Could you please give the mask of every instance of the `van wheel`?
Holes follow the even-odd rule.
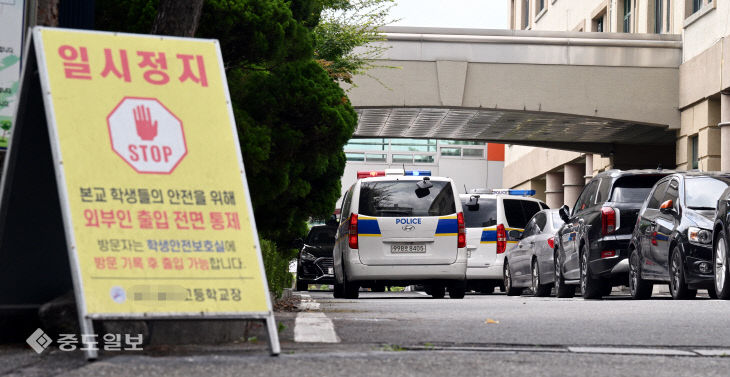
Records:
[[[431,285],[431,290],[430,288],[432,298],[439,299],[444,298],[445,296],[445,285],[441,283],[435,283]]]
[[[517,288],[513,287],[512,277],[511,275],[511,271],[509,267],[509,263],[505,260],[503,271],[504,282],[505,290],[508,296],[517,296],[521,295],[523,288]]]
[[[343,288],[344,298],[351,299],[357,299],[359,296],[359,284],[349,281],[348,281],[346,273],[343,267]]]
[[[454,281],[456,282],[451,282],[448,286],[449,297],[452,299],[463,299],[465,295],[466,286],[466,282],[464,281]]]

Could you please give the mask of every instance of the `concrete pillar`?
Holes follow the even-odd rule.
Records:
[[[546,189],[545,187],[546,204],[551,208],[555,209],[560,208],[563,204],[563,173],[558,172],[546,173]]]
[[[593,154],[590,153],[585,155],[585,176],[584,174],[585,184],[586,184],[592,179],[593,175]]]
[[[722,172],[730,172],[730,94],[721,93],[721,116],[719,125],[720,129],[720,136],[721,142],[720,155],[720,167]]]
[[[584,186],[585,182],[584,174],[585,172],[585,165],[581,164],[566,164],[564,167],[563,200],[565,204],[572,207],[577,200]]]

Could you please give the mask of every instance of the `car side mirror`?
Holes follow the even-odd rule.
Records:
[[[522,239],[522,237],[523,233],[517,230],[510,230],[508,234],[510,239],[518,240]]]
[[[567,205],[563,205],[559,210],[558,212],[560,217],[563,221],[563,222],[568,223],[569,221],[569,208]]]
[[[670,199],[662,203],[660,207],[660,212],[666,214],[670,214],[674,212],[674,205],[673,200]]]

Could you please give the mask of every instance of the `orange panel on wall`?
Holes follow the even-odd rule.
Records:
[[[505,144],[487,143],[487,161],[505,161]]]

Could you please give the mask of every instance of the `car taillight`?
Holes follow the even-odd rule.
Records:
[[[554,248],[554,237],[551,237],[547,239],[547,242],[550,249],[553,250]]]
[[[498,226],[497,224],[497,242],[496,253],[499,254],[504,253],[506,250],[507,240],[507,236],[505,228],[503,224],[499,224]]]
[[[457,214],[458,232],[458,237],[457,246],[458,248],[462,248],[466,247],[466,235],[465,224],[463,214],[464,213],[460,212]]]
[[[353,213],[350,218],[349,233],[348,231],[349,237],[349,247],[352,249],[358,249],[358,215]]]
[[[612,233],[616,230],[616,211],[611,207],[602,207],[601,212],[602,235],[606,235]]]

